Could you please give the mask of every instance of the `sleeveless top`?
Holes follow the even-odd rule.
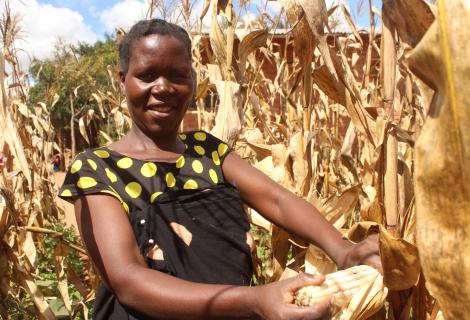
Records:
[[[250,285],[252,273],[251,251],[246,241],[246,234],[249,229],[249,223],[243,208],[242,200],[235,186],[225,181],[221,165],[230,150],[228,145],[206,132],[198,131],[179,134],[180,139],[185,143],[186,150],[174,163],[142,160],[135,159],[119,153],[107,147],[92,149],[79,154],[71,165],[59,193],[60,197],[71,202],[78,196],[93,194],[108,194],[119,200],[128,216],[138,245],[148,267],[185,280],[202,283],[219,284]],[[92,319],[151,319],[120,303],[103,282],[97,293]]]

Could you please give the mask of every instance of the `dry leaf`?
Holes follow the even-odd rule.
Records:
[[[65,267],[66,262],[67,248],[62,245],[61,241],[58,241],[54,249],[54,261],[55,267],[58,283],[58,288],[66,309],[70,313],[72,308],[71,307],[71,302],[68,291],[68,284],[66,270],[66,265]]]
[[[465,319],[470,313],[470,279],[469,274],[470,258],[468,254],[470,247],[470,195],[468,181],[470,174],[469,148],[470,144],[470,131],[468,127],[470,119],[470,91],[467,84],[469,80],[469,63],[470,47],[461,42],[469,37],[470,23],[470,7],[466,1],[448,0],[438,2],[438,15],[436,20],[413,51],[409,59],[412,70],[428,84],[437,90],[430,108],[428,118],[416,144],[416,168],[415,185],[417,220],[417,239],[423,271],[431,294],[438,300],[446,319]]]

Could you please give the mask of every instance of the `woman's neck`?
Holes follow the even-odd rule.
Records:
[[[163,158],[172,157],[178,154],[182,154],[185,149],[184,143],[179,138],[176,132],[171,135],[159,137],[150,137],[140,130],[134,128],[137,126],[133,126],[127,135],[120,140],[115,142],[110,145],[111,148],[121,153],[138,156],[139,155],[144,155],[157,158]]]

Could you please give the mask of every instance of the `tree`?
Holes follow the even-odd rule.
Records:
[[[97,132],[104,126],[104,115],[98,101],[92,96],[98,92],[110,92],[115,95],[119,95],[114,77],[117,73],[117,56],[115,46],[115,41],[111,36],[106,35],[104,41],[98,41],[93,44],[80,43],[75,46],[67,44],[59,40],[56,45],[53,59],[35,61],[30,68],[30,73],[35,84],[30,90],[30,101],[32,105],[44,100],[48,106],[52,106],[52,102],[57,98],[57,102],[51,109],[51,120],[57,131],[57,139],[63,156],[65,145],[70,145],[73,157],[75,153],[75,146],[76,128],[80,117],[85,117],[87,126],[81,128],[89,139],[80,139],[80,146],[94,147],[99,144]],[[66,132],[70,132],[70,140],[66,139]],[[105,132],[112,131],[106,128]]]

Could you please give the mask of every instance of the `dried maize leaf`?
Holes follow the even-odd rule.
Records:
[[[384,272],[384,282],[387,287],[392,290],[401,290],[409,288],[417,284],[421,268],[419,261],[418,252],[416,247],[402,239],[393,237],[383,226],[373,222],[361,222],[354,225],[349,231],[347,236],[351,241],[360,242],[372,234],[379,233],[379,245],[381,260]]]
[[[259,30],[251,32],[242,39],[238,49],[240,78],[239,81],[244,82],[244,75],[246,68],[246,62],[249,54],[256,50],[258,48],[266,45],[268,34],[267,30]]]
[[[312,80],[312,63],[311,63],[315,45],[318,40],[313,33],[308,20],[316,21],[314,33],[318,29],[323,28],[325,19],[316,20],[321,13],[327,14],[324,8],[324,0],[316,0],[303,3],[298,0],[281,0],[282,4],[285,6],[288,18],[295,27],[293,28],[294,42],[294,50],[301,66],[300,74],[302,79],[303,88],[302,93],[303,100],[300,108],[303,112],[302,121],[304,130],[309,130],[311,126],[310,120],[311,110]],[[306,10],[301,6],[306,5]]]
[[[280,281],[282,280],[291,278],[297,276],[299,273],[296,271],[288,267],[286,267],[279,280]]]
[[[15,122],[12,118],[11,114],[10,109],[5,109],[5,117],[0,117],[0,131],[4,137],[6,143],[10,147],[10,151],[14,157],[18,161],[14,164],[17,166],[17,169],[22,171],[25,177],[28,182],[28,186],[29,190],[32,190],[32,174],[31,169],[27,160],[25,152],[26,149]]]
[[[388,16],[393,22],[401,39],[408,44],[413,47],[420,41],[433,22],[435,18],[429,3],[423,0],[383,0],[383,6],[387,8]]]
[[[334,194],[326,199],[322,203],[319,207],[324,214],[327,220],[331,223],[335,225],[338,229],[343,227],[344,223],[352,214],[355,208],[359,198],[359,193],[361,189],[359,185],[357,185],[350,188],[346,189],[339,195]]]
[[[80,117],[79,122],[79,130],[83,138],[84,138],[88,145],[90,145],[90,141],[88,137],[88,135],[86,131],[86,127],[89,121],[88,120],[88,116],[86,113],[84,116]],[[86,122],[87,124],[84,123]]]
[[[326,274],[334,272],[337,268],[335,263],[326,255],[324,251],[317,247],[313,245],[309,245],[305,258],[305,272],[311,274]]]
[[[209,36],[210,36],[210,41],[211,47],[214,52],[215,57],[218,63],[222,68],[222,72],[226,73],[225,72],[227,57],[226,46],[227,48],[227,41],[225,36],[219,24],[218,17],[218,0],[212,0],[210,5],[211,9],[211,24]]]
[[[283,273],[286,267],[290,246],[289,235],[286,231],[274,225],[272,227],[271,240],[273,269],[273,273],[271,277],[270,281],[275,281],[279,280]]]
[[[369,204],[364,206],[361,211],[361,216],[363,220],[368,221],[374,222],[379,224],[383,223],[384,210],[378,199],[375,199],[374,201]]]
[[[66,261],[67,249],[59,240],[54,249],[54,261],[58,284],[57,286],[63,301],[66,308],[69,314],[72,310],[72,306],[68,290],[68,284],[66,272]]]
[[[268,176],[277,183],[281,184],[285,182],[284,181],[285,171],[283,167],[278,166],[274,166],[272,156],[269,156],[264,158],[264,159],[260,161],[255,163],[254,166],[256,168]]]
[[[418,255],[418,248],[402,239],[396,238],[394,237],[381,226],[380,229],[379,242],[380,254],[383,266],[384,266],[384,284],[391,290],[404,290],[416,285],[419,279],[421,268]]]
[[[267,231],[271,231],[272,225],[273,224],[258,213],[258,212],[251,208],[248,208],[248,215],[251,223],[266,230]]]
[[[272,146],[272,161],[275,168],[280,172],[282,172],[282,180],[280,183],[281,185],[290,190],[293,190],[293,179],[291,170],[291,166],[288,152],[287,148],[282,144],[276,144]]]
[[[259,159],[263,159],[267,157],[272,155],[271,146],[266,144],[253,143],[248,141],[247,140],[247,144],[255,153],[257,158]]]
[[[35,266],[36,264],[36,255],[37,257],[36,247],[33,240],[32,233],[30,232],[25,231],[21,231],[20,234],[21,234],[20,241],[23,253],[25,254],[31,266]]]
[[[231,81],[215,81],[215,83],[220,100],[215,121],[215,125],[211,132],[214,135],[220,139],[231,144],[236,140],[241,129],[242,122],[241,105],[243,102],[243,95],[240,89],[240,85]]]
[[[40,288],[37,286],[36,281],[31,273],[26,271],[20,264],[18,258],[14,252],[11,251],[7,253],[8,257],[8,260],[12,262],[15,271],[20,284],[29,295],[33,301],[37,311],[41,317],[41,319],[50,320],[55,320],[56,318],[53,313]]]
[[[292,165],[293,177],[295,177],[295,190],[296,194],[301,196],[305,196],[308,191],[309,171],[307,157],[307,146],[310,144],[308,139],[309,133],[307,132],[298,132],[291,137],[289,148],[289,153],[292,160]]]
[[[313,71],[313,80],[316,85],[330,98],[342,105],[346,105],[345,89],[339,90],[334,81],[335,81],[333,77],[329,71],[326,65],[322,65]]]
[[[468,182],[470,175],[470,110],[469,67],[470,47],[464,41],[470,37],[470,7],[467,1],[447,0],[438,2],[438,17],[409,57],[409,62],[413,72],[436,90],[429,114],[416,145],[416,171],[415,184],[417,219],[417,239],[423,271],[431,294],[437,299],[446,319],[466,319],[470,313],[470,259],[468,253],[470,249],[470,195]]]

